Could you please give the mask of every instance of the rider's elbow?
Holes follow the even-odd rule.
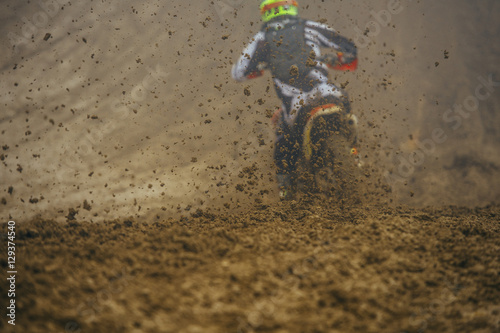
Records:
[[[237,66],[236,67],[236,63],[235,65],[233,65],[231,73],[233,79],[239,82],[242,82],[246,80],[247,79],[243,71],[239,70]]]

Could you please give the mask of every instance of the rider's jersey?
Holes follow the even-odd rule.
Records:
[[[299,110],[305,105],[319,98],[332,95],[340,98],[344,94],[335,86],[327,81],[328,69],[326,64],[316,60],[321,56],[321,48],[330,48],[343,53],[344,62],[351,63],[356,60],[357,52],[355,45],[332,29],[323,24],[286,15],[284,19],[264,24],[261,30],[254,36],[238,61],[233,67],[232,75],[235,80],[240,81],[260,76],[265,68],[270,69],[278,96],[282,100],[283,118],[288,123],[292,125]],[[307,60],[303,56],[297,55],[297,65],[289,66],[293,57],[301,52],[306,54]],[[276,44],[284,48],[285,52],[276,52]],[[294,49],[292,45],[287,45],[287,40],[292,41],[288,44],[299,44],[299,49]],[[301,34],[301,36],[292,36],[288,34]],[[285,67],[278,65],[285,63]],[[304,41],[302,46],[300,38]]]

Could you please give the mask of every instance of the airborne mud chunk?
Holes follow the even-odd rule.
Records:
[[[85,210],[90,211],[92,208],[90,204],[89,204],[87,200],[84,200],[83,207]]]
[[[73,209],[75,208],[70,208],[68,212],[68,215],[66,217],[68,221],[72,221],[76,219],[75,217],[78,213],[78,210]]]

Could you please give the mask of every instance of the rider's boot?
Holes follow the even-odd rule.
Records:
[[[293,198],[292,185],[291,176],[288,174],[277,174],[277,179],[279,191],[279,196],[281,200],[289,200]]]

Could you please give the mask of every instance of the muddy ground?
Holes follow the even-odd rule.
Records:
[[[1,320],[1,332],[286,332],[498,332],[500,320],[499,262],[500,234],[500,206],[471,209],[458,207],[415,209],[402,206],[371,205],[343,206],[309,199],[255,207],[251,212],[236,214],[212,214],[199,211],[179,219],[158,220],[124,219],[103,223],[80,223],[76,220],[60,223],[44,220],[37,220],[17,226],[17,315],[15,329]],[[1,283],[0,294],[6,294],[6,285]],[[6,260],[1,258],[2,271],[6,269]],[[5,252],[4,242],[0,251]]]

